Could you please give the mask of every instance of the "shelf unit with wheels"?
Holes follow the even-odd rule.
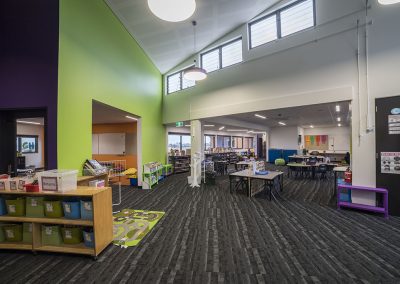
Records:
[[[163,179],[163,172],[164,166],[159,162],[152,162],[143,165],[143,174],[142,188],[145,189],[152,189],[157,183]]]
[[[185,155],[187,156],[169,156],[169,163],[172,164],[173,169],[173,173],[176,174],[180,173],[189,172],[190,170],[191,156],[189,155]]]
[[[0,249],[25,250],[31,250],[34,252],[44,251],[48,252],[80,254],[92,256],[96,259],[99,254],[113,241],[113,227],[112,204],[112,195],[111,188],[107,187],[102,188],[88,187],[79,187],[75,190],[63,193],[57,192],[29,192],[7,191],[0,191],[0,196],[4,197],[15,198],[34,196],[38,197],[62,199],[71,198],[75,198],[87,200],[91,200],[93,205],[93,220],[79,219],[53,218],[41,217],[40,218],[23,216],[19,217],[6,215],[0,216],[0,223],[32,223],[32,243],[14,242],[0,242]],[[95,243],[93,248],[87,247],[82,243],[74,245],[62,244],[58,246],[48,246],[42,244],[42,239],[41,226],[47,224],[66,226],[76,226],[89,227],[93,229]]]

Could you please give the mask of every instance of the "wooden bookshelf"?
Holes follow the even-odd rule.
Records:
[[[70,253],[88,255],[96,257],[113,241],[112,195],[111,188],[101,188],[79,187],[75,190],[64,193],[38,192],[32,193],[12,191],[0,191],[0,195],[32,196],[53,197],[84,197],[92,199],[93,205],[93,220],[57,218],[38,218],[26,217],[0,216],[0,222],[19,223],[32,223],[32,243],[30,244],[19,242],[4,242],[0,243],[0,249],[26,250],[55,252],[62,253]],[[95,242],[95,248],[86,247],[83,243],[76,245],[71,245],[63,244],[59,246],[50,246],[42,245],[41,226],[44,224],[67,225],[89,227],[93,227]]]

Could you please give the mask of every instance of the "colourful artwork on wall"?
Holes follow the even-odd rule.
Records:
[[[329,146],[328,141],[329,143],[328,135],[305,135],[305,148],[309,150],[328,150],[329,148]]]

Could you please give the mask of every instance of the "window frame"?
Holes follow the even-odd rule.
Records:
[[[209,72],[207,72],[208,74],[224,69],[229,67],[234,66],[243,62],[243,37],[241,36],[236,38],[235,38],[209,50],[205,51],[207,52],[200,53],[200,65],[204,70],[203,63],[203,56],[208,54],[217,50],[219,50],[219,56],[218,60],[219,64],[219,68]],[[225,67],[222,66],[222,55],[223,57],[222,50],[223,48],[239,41],[242,41],[242,61],[229,65]]]
[[[231,145],[232,145],[232,149],[243,149],[243,138],[245,137],[241,136],[232,136]],[[241,147],[238,147],[236,144],[236,147],[233,147],[233,141],[236,139],[241,140]]]
[[[296,34],[310,29],[316,27],[316,2],[315,0],[311,0],[313,5],[313,26],[305,29],[303,29],[289,35],[282,37],[281,28],[281,12],[284,11],[309,0],[298,0],[281,8],[274,11],[260,18],[248,23],[248,40],[249,50],[262,46],[266,45],[270,43],[286,37],[291,36]],[[252,39],[251,30],[251,26],[264,20],[272,16],[276,14],[276,17],[277,39],[253,47],[251,37]]]
[[[182,136],[191,136],[191,135],[186,133],[172,132],[168,132],[168,136],[171,135],[181,136],[180,137],[180,147],[179,151],[182,151]],[[168,140],[167,142],[167,149],[169,145],[169,143],[168,142],[169,142]],[[166,138],[168,139],[168,137]]]
[[[195,87],[196,85],[196,81],[194,85],[183,89],[183,74],[186,70],[195,66],[196,65],[192,65],[185,68],[175,72],[167,75],[166,78],[166,95],[172,94],[178,92]],[[180,74],[180,78],[179,81],[180,85],[179,90],[173,92],[169,92],[169,85],[168,81],[170,77],[177,75],[178,74]]]

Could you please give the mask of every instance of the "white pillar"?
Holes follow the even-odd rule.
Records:
[[[202,124],[200,120],[192,120],[191,123],[191,166],[192,164],[191,171],[191,177],[194,179],[192,180],[197,179],[199,185],[201,182],[201,161],[204,157],[204,141]],[[196,153],[200,153],[200,160],[197,164],[197,167],[195,172],[193,165],[195,165],[195,162],[194,158]],[[194,171],[195,173],[196,171],[196,176],[194,176]]]

